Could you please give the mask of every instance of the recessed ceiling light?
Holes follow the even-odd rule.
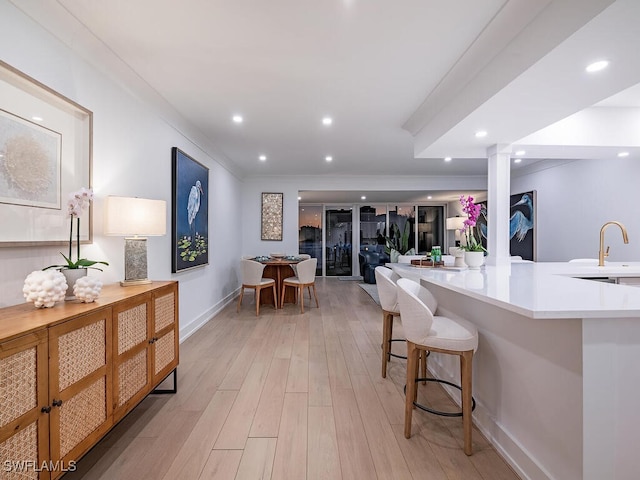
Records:
[[[298,196],[298,201],[299,201],[303,198],[301,196]]]
[[[326,116],[322,118],[322,123],[327,126],[331,125],[333,121],[331,117]]]
[[[266,161],[267,159],[266,155],[260,155],[259,158],[260,161]]]
[[[240,115],[234,115],[232,118],[233,122],[238,123],[238,124],[243,122],[243,117]]]
[[[361,200],[366,200],[366,196],[362,195],[364,196],[361,196]]]
[[[39,116],[32,116],[32,120],[39,122],[43,121],[43,118]]]
[[[524,156],[526,153],[527,152],[523,150],[519,150],[515,152],[515,155],[519,157]]]
[[[621,152],[619,152],[617,156],[622,158],[623,157],[627,157],[629,156],[629,152],[625,151]]]
[[[333,158],[332,156],[326,156],[325,159],[325,161],[330,162],[334,159]]]
[[[428,198],[426,199],[431,200],[432,198],[432,196],[430,195],[426,197]]]
[[[449,162],[453,159],[450,157],[445,157],[444,160],[445,162]]]
[[[520,158],[516,158],[515,160],[514,158],[514,163],[519,163],[523,160]]]
[[[600,71],[606,68],[609,64],[609,62],[605,60],[600,60],[602,61],[597,61],[587,66],[586,69],[587,72],[592,73]]]
[[[475,135],[476,138],[482,138],[487,136],[487,131],[481,130],[476,132]]]

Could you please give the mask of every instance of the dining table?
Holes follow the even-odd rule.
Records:
[[[281,298],[284,280],[289,277],[296,276],[291,266],[299,263],[302,259],[295,257],[263,257],[255,259],[266,266],[263,273],[263,278],[270,278],[275,280],[276,284],[276,290],[277,294],[276,305],[281,309],[284,303],[296,303],[297,295],[296,289],[288,289],[285,295],[284,302],[280,302]],[[260,299],[260,304],[269,304],[273,305],[273,292],[269,289],[265,289],[261,292]]]

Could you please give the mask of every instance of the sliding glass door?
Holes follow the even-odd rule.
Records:
[[[326,228],[325,249],[325,276],[352,276],[352,208],[343,208],[327,207],[325,211],[325,224]]]

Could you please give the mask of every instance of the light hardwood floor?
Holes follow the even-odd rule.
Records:
[[[301,315],[298,306],[289,304],[277,311],[265,304],[257,317],[248,297],[238,314],[234,302],[181,345],[177,395],[150,395],[78,463],[78,471],[67,474],[63,479],[147,479],[226,480],[255,479],[328,480],[332,479],[381,480],[420,479],[506,480],[519,478],[474,427],[473,437],[474,454],[469,458],[462,452],[462,419],[439,417],[415,409],[411,440],[403,437],[405,361],[393,358],[385,380],[380,377],[380,350],[382,318],[380,307],[354,282],[329,278],[316,280],[321,308],[309,307]],[[442,409],[454,405],[441,388],[431,383],[419,388],[421,401]],[[401,326],[396,319],[394,337],[401,335]],[[402,344],[395,342],[393,352],[402,353]]]

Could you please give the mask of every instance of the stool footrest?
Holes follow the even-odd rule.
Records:
[[[431,408],[414,401],[413,404],[416,407],[422,410],[436,415],[448,417],[460,417],[464,414],[461,412],[445,412],[437,410]],[[448,381],[440,379],[432,378],[417,378],[415,381],[416,383],[421,382],[433,382],[442,383],[453,387],[459,390],[462,390],[460,386]],[[475,400],[472,396],[472,412],[475,410],[476,404]],[[404,388],[405,396],[406,394],[406,384]]]
[[[399,339],[390,339],[389,342],[389,354],[388,352],[389,357],[393,356],[393,357],[407,360],[407,357],[402,355],[392,353],[391,350],[391,342],[406,342],[406,339],[402,339],[398,338]]]

